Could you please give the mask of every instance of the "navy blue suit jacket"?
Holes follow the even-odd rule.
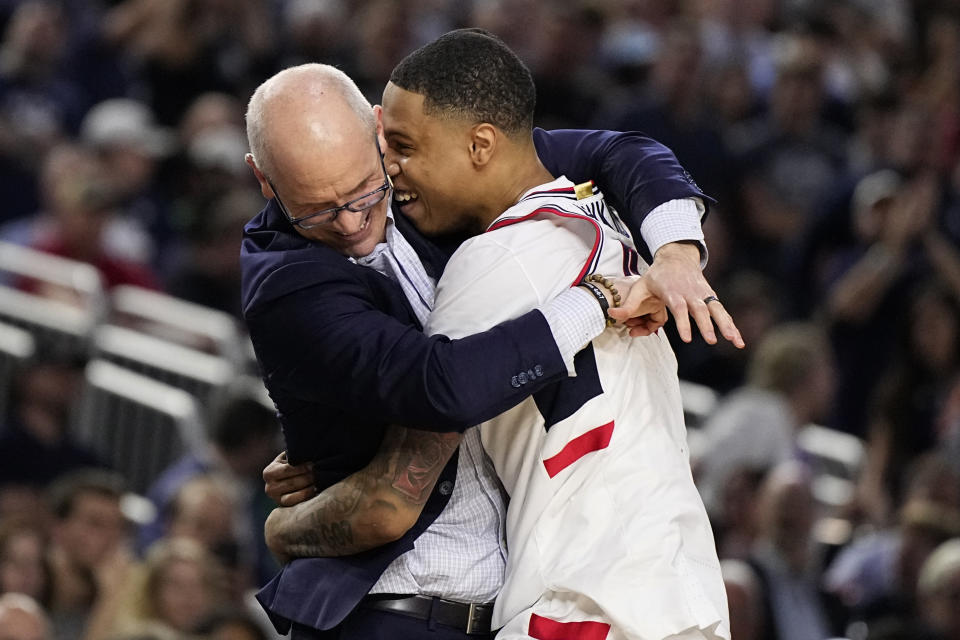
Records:
[[[278,410],[291,462],[313,461],[318,489],[326,488],[365,466],[377,450],[387,423],[440,431],[460,431],[496,416],[546,385],[566,377],[566,369],[543,315],[537,310],[478,335],[452,341],[442,336],[425,336],[400,287],[372,269],[360,267],[326,246],[307,241],[290,226],[273,201],[245,227],[241,258],[243,309],[265,383]],[[573,131],[534,132],[539,155],[550,172],[577,181],[596,179],[639,239],[640,223],[648,212],[666,200],[703,195],[669,150],[642,135]],[[414,540],[439,514],[451,493],[457,455],[453,455],[416,525],[400,541],[348,558],[299,559],[289,564],[257,596],[281,630],[292,620],[322,630],[335,626],[353,609],[392,560],[413,547]],[[421,236],[401,215],[396,215],[397,226],[421,257],[428,272],[438,277],[448,256]],[[515,375],[534,369],[544,374],[519,388],[510,383]]]

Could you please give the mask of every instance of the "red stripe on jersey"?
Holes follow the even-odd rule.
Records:
[[[491,225],[487,230],[487,232],[493,231],[507,226],[525,221],[544,213],[552,214],[567,218],[581,219],[593,224],[595,231],[595,238],[593,246],[589,256],[579,274],[570,286],[577,286],[587,274],[591,265],[599,251],[602,238],[602,231],[598,223],[590,217],[583,214],[577,214],[550,207],[541,207],[521,217],[502,220]]]
[[[637,251],[625,243],[621,242],[623,249],[623,260],[624,276],[636,275],[640,275],[639,270],[639,255]]]
[[[539,640],[604,640],[607,636],[610,629],[610,624],[594,621],[572,622],[563,623],[535,614],[531,614],[528,630],[528,635]]]
[[[543,461],[547,473],[552,478],[588,453],[604,449],[609,445],[614,427],[614,420],[604,425],[592,429],[569,441],[557,454]]]
[[[562,187],[549,190],[538,191],[530,193],[525,196],[519,201],[522,201],[534,196],[546,194],[553,194],[562,193],[575,194],[575,190],[574,187]]]

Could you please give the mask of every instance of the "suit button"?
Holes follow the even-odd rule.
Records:
[[[516,388],[519,388],[521,385],[517,375],[514,375],[511,379],[511,385]]]
[[[528,378],[531,380],[535,380],[539,376],[535,373],[533,369],[531,369],[527,371]]]
[[[534,367],[534,371],[537,377],[539,377],[543,376],[543,370],[542,366],[538,364]]]
[[[439,486],[439,492],[443,495],[450,495],[453,489],[453,482],[448,480],[444,480]]]
[[[526,372],[520,372],[517,377],[521,385],[526,384],[528,381],[528,377]]]

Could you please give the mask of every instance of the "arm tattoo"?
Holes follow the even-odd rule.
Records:
[[[367,526],[402,512],[416,520],[442,470],[460,442],[460,434],[425,432],[393,426],[388,428],[378,452],[367,466],[309,500],[292,507],[276,509],[271,516],[274,544],[282,555],[300,557],[349,555],[371,547],[361,540],[356,525]]]
[[[339,551],[350,547],[353,543],[353,535],[349,521],[344,520],[339,522],[317,524],[314,529],[301,532],[299,539],[288,542],[287,547],[288,554],[294,557],[340,555]]]
[[[398,462],[391,486],[410,502],[417,504],[424,504],[447,461],[460,440],[459,434],[437,433],[407,430],[404,445],[400,450]]]

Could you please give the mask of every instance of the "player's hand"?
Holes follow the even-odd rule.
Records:
[[[290,465],[287,459],[286,452],[282,452],[269,464],[264,469],[263,474],[265,494],[284,508],[295,505],[311,498],[317,494],[311,465],[307,463],[299,465]]]
[[[745,348],[744,340],[732,319],[701,272],[699,248],[694,244],[676,242],[665,245],[658,250],[652,264],[643,277],[651,294],[663,300],[673,316],[681,340],[688,343],[692,341],[691,316],[707,344],[717,344],[714,322],[723,337],[738,348]]]
[[[620,306],[610,308],[608,312],[610,317],[629,328],[629,334],[633,337],[639,337],[651,335],[660,329],[666,322],[668,318],[666,308],[662,300],[651,293],[644,278],[637,276],[612,278],[614,285],[621,294],[622,298]]]

